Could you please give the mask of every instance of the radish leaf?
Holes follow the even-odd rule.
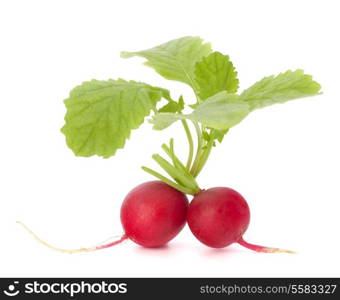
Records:
[[[182,96],[181,95],[178,101],[179,102],[177,102],[173,100],[169,100],[169,102],[165,105],[159,109],[158,110],[159,113],[164,112],[173,112],[173,113],[177,112],[181,112],[184,108],[184,101]]]
[[[311,75],[304,74],[303,70],[299,69],[295,71],[289,70],[276,76],[269,76],[262,79],[244,91],[240,96],[240,100],[247,102],[252,110],[278,103],[283,103],[287,101],[299,98],[316,95],[318,94],[321,88],[320,84],[313,80]]]
[[[203,43],[202,39],[198,37],[181,37],[183,38],[176,39],[147,50],[134,52],[122,52],[120,57],[127,58],[135,56],[140,56],[145,58],[148,60],[144,64],[155,69],[155,71],[167,79],[180,81],[189,84],[196,92],[198,89],[194,78],[195,64],[202,59],[202,57],[206,56],[211,53],[211,47],[209,43]]]
[[[222,130],[227,129],[235,125],[245,118],[249,112],[249,108],[248,104],[242,101],[238,101],[238,95],[234,94],[229,94],[225,91],[217,94],[198,105],[196,109],[190,114],[185,115],[173,113],[161,113],[154,115],[150,122],[154,125],[152,129],[161,130],[166,128],[176,121],[178,120],[187,119],[199,122],[207,127]]]
[[[196,63],[195,70],[195,80],[197,83],[199,92],[198,93],[201,100],[204,100],[211,96],[212,96],[219,92],[224,91],[231,93],[237,92],[239,81],[237,77],[237,73],[233,65],[228,56],[222,54],[218,52],[212,52],[209,56],[205,57],[199,62]]]
[[[179,120],[181,120],[188,119],[188,115],[177,114],[172,112],[161,112],[156,114],[155,114],[149,122],[152,124],[153,124],[153,129],[156,130],[161,130],[165,129],[171,125],[175,122]]]
[[[207,99],[203,102],[190,114],[188,116],[189,119],[202,123],[204,126],[216,129],[227,129],[237,124],[246,117],[249,112],[249,108],[248,104],[242,101],[238,101],[238,95],[234,94],[228,94],[225,90]]]
[[[170,98],[167,90],[151,86],[140,82],[110,79],[105,81],[94,80],[83,83],[72,90],[69,97],[64,102],[68,111],[65,116],[65,124],[62,129],[62,131],[66,137],[67,144],[77,156],[88,156],[97,155],[107,158],[115,154],[116,150],[124,147],[126,139],[130,137],[131,130],[138,128],[143,122],[145,117],[149,115],[151,110],[155,109],[157,103],[162,97],[166,98]]]

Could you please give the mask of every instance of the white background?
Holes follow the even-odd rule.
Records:
[[[0,276],[269,276],[340,276],[339,212],[340,144],[340,109],[339,88],[340,84],[339,1],[240,1],[97,1],[21,1],[11,0],[0,3],[0,126],[1,130],[0,183]],[[222,144],[215,148],[199,182],[202,187],[229,186],[244,194],[251,208],[252,220],[245,237],[250,242],[296,250],[299,254],[259,254],[235,245],[225,249],[210,249],[196,241],[187,228],[166,247],[158,249],[144,249],[129,241],[114,248],[85,254],[71,255],[54,252],[39,244],[16,224],[16,220],[24,221],[43,238],[58,246],[69,248],[92,245],[122,232],[119,217],[120,203],[131,188],[152,178],[140,169],[141,165],[155,166],[150,157],[152,153],[160,152],[160,144],[175,136],[178,149],[185,154],[185,139],[180,127],[176,126],[164,132],[154,132],[148,123],[133,133],[125,148],[109,159],[75,157],[67,147],[60,130],[65,112],[63,101],[74,86],[88,79],[124,78],[144,81],[171,89],[176,96],[183,94],[188,101],[192,96],[190,89],[183,84],[163,79],[151,69],[144,67],[141,59],[122,60],[119,56],[120,50],[142,50],[185,35],[198,35],[211,42],[214,49],[230,55],[238,71],[242,90],[262,77],[290,69],[303,68],[322,84],[323,95],[274,106],[255,112],[239,125],[232,129]]]

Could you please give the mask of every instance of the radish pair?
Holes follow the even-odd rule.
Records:
[[[27,226],[21,223],[38,241],[48,247],[58,251],[70,253],[95,251],[116,245],[128,239],[144,247],[160,247],[166,244],[176,236],[183,228],[187,221],[191,231],[198,240],[209,247],[218,248],[226,247],[233,243],[237,243],[245,247],[258,252],[281,252],[292,253],[292,251],[266,247],[250,244],[243,240],[243,235],[248,227],[250,220],[250,214],[249,207],[246,201],[239,193],[232,189],[224,187],[217,187],[199,191],[189,204],[187,196],[181,192],[161,181],[151,181],[139,185],[129,192],[125,198],[121,207],[121,222],[125,232],[118,240],[91,248],[69,249],[56,248],[47,243],[34,234]]]
[[[250,221],[250,214],[249,207],[246,201],[239,193],[232,189],[224,187],[217,187],[201,191],[195,195],[190,204],[185,194],[175,189],[161,181],[151,181],[142,184],[133,189],[126,197],[122,205],[121,212],[121,221],[125,231],[124,238],[128,238],[140,245],[146,247],[158,247],[164,245],[175,237],[182,229],[187,221],[194,236],[201,242],[209,247],[218,248],[226,247],[233,243],[238,243],[243,246],[259,252],[292,252],[290,251],[254,245],[248,243],[243,240],[243,235],[247,229]]]

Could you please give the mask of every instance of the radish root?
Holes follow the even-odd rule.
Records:
[[[71,249],[67,249],[56,247],[50,244],[43,240],[32,231],[28,226],[23,223],[19,221],[16,222],[23,227],[30,235],[32,235],[35,240],[46,247],[58,252],[73,254],[74,253],[90,252],[94,251],[111,247],[121,243],[126,240],[129,238],[124,234],[117,240],[106,244],[100,245],[95,246],[87,248]]]
[[[296,252],[294,251],[277,248],[275,248],[267,247],[253,244],[246,242],[242,237],[238,240],[238,244],[239,244],[244,247],[257,252],[268,253],[283,253],[296,254]]]

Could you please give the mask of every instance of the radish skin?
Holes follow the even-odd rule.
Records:
[[[176,236],[182,229],[186,222],[188,206],[188,200],[186,195],[161,181],[151,181],[142,184],[133,189],[125,198],[121,208],[121,220],[125,233],[131,240],[140,245],[146,247],[158,247],[164,245]]]
[[[223,248],[235,243],[254,251],[260,252],[271,253],[277,252],[294,253],[293,251],[256,245],[244,241],[243,236],[249,226],[250,218],[250,212],[249,207],[245,199],[236,191],[232,189],[224,187],[217,187],[206,190],[203,190],[196,194],[189,206],[188,215],[188,224],[192,232],[197,239],[204,244],[210,247],[217,248]]]

